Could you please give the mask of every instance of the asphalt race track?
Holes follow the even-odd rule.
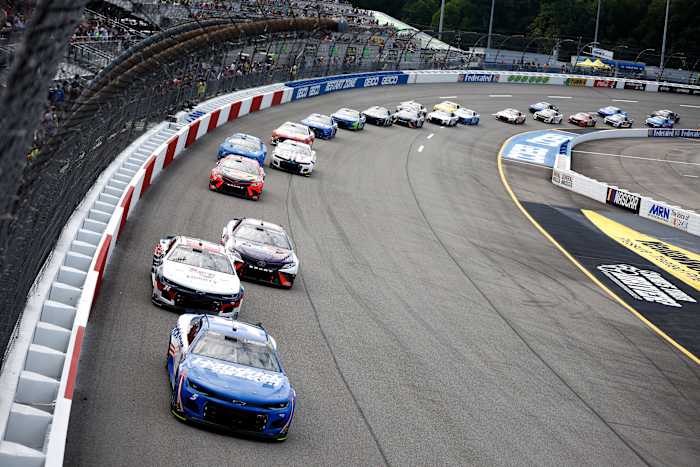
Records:
[[[496,153],[507,136],[548,126],[528,120],[522,127],[496,122],[490,114],[510,106],[526,112],[528,104],[545,99],[559,104],[565,114],[615,104],[612,99],[639,100],[635,103],[619,103],[638,122],[656,108],[676,109],[688,97],[640,92],[551,86],[456,84],[420,85],[342,92],[274,108],[242,119],[203,138],[165,172],[148,193],[125,228],[86,330],[64,463],[68,466],[381,465],[696,465],[700,454],[700,369],[599,289],[535,229],[513,202],[499,177]],[[300,397],[289,440],[279,444],[255,442],[180,424],[168,411],[169,394],[164,365],[168,334],[177,316],[150,304],[149,268],[153,245],[163,234],[178,233],[218,241],[223,225],[234,216],[252,216],[283,224],[293,233],[303,274],[290,292],[248,283],[242,319],[263,322],[278,342],[287,372]],[[441,128],[427,123],[422,129],[368,127],[359,133],[340,131],[336,140],[317,142],[318,164],[312,177],[304,178],[268,169],[264,196],[258,203],[209,192],[206,181],[219,144],[230,132],[243,131],[266,137],[284,120],[300,120],[313,110],[328,114],[340,107],[390,106],[412,97],[430,107],[448,96],[483,115],[479,127]],[[605,207],[551,185],[549,169],[505,162],[505,174],[517,197],[524,202],[601,210]],[[700,110],[680,108],[683,124],[698,126]],[[596,167],[615,167],[619,158],[596,158]],[[621,153],[618,147],[597,148],[596,152]],[[548,99],[547,95],[572,96],[568,99]]]

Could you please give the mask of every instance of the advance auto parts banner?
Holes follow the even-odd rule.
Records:
[[[284,83],[286,86],[294,88],[292,99],[293,101],[325,94],[331,92],[349,89],[366,88],[380,86],[406,84],[408,80],[408,75],[402,72],[381,72],[379,73],[366,73],[345,75]]]
[[[518,75],[508,75],[507,82],[512,83],[537,84],[548,84],[551,77],[545,76]],[[503,77],[501,77],[501,82],[503,81]]]

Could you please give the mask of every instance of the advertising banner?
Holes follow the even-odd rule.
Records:
[[[501,154],[503,158],[529,164],[539,165],[549,167],[553,167],[557,156],[560,152],[561,146],[568,142],[576,136],[575,134],[557,130],[538,130],[519,134],[510,139],[506,145],[502,148]]]
[[[696,89],[687,87],[676,86],[662,85],[658,85],[658,92],[679,94],[700,95],[700,89]]]
[[[650,128],[648,131],[648,137],[674,137],[693,138],[700,139],[700,129],[683,129],[661,128]]]
[[[641,198],[637,195],[621,190],[615,188],[609,187],[606,199],[607,204],[613,205],[634,213],[639,214]]]
[[[570,190],[573,189],[574,182],[573,181],[572,173],[568,171],[564,171],[556,169],[554,169],[552,175],[552,183],[559,186]]]
[[[476,72],[472,73],[459,74],[458,82],[475,83],[484,83],[499,82],[499,75],[492,73]]]
[[[395,72],[366,73],[298,81],[286,83],[287,86],[294,88],[292,99],[293,101],[325,94],[331,92],[349,89],[364,88],[392,85],[406,84],[408,80],[408,75],[402,72]]]
[[[507,81],[511,83],[541,84],[545,84],[549,83],[550,78],[547,76],[518,75],[517,75],[509,75]]]
[[[613,51],[608,50],[600,48],[593,47],[591,50],[591,55],[597,57],[609,60],[612,60],[614,55],[613,56]]]
[[[586,85],[587,79],[585,78],[567,78],[565,82],[565,85],[571,87],[585,87]]]
[[[616,81],[614,80],[596,79],[594,82],[594,87],[598,87],[598,88],[602,87],[607,88],[614,88],[616,84]]]
[[[624,85],[624,89],[628,90],[632,90],[643,91],[646,89],[646,84],[642,82],[635,82],[625,81]]]

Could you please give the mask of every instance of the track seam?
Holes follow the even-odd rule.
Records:
[[[340,367],[338,360],[320,321],[320,316],[317,308],[306,285],[303,273],[300,271],[299,276],[302,281],[304,291],[313,312],[320,333],[326,347],[333,361],[334,365],[343,384],[346,388],[363,421],[369,433],[373,440],[378,451],[382,458],[384,465],[391,466],[386,454],[380,443],[377,435],[369,421],[357,398],[351,388],[349,383]],[[290,174],[288,188],[285,203],[287,214],[288,231],[298,249],[298,244],[294,240],[294,236],[289,205],[291,195],[293,179],[293,175]]]
[[[409,187],[417,207],[424,221],[440,246],[451,260],[455,264],[462,274],[477,291],[493,310],[533,354],[565,387],[570,390],[582,404],[587,408],[632,452],[647,466],[651,467],[651,464],[626,440],[616,431],[612,425],[603,418],[601,414],[586,401],[541,355],[535,350],[504,314],[502,314],[492,301],[470,276],[454,256],[449,250],[437,233],[435,229],[428,219],[418,199],[415,189],[411,180],[409,169],[409,162],[415,140],[409,148],[405,162],[404,167]]]

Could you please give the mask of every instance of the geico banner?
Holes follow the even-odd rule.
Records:
[[[605,203],[619,207],[639,215],[640,209],[641,198],[634,194],[614,188],[610,187],[609,186]]]
[[[468,73],[460,74],[458,80],[459,82],[476,83],[484,83],[499,82],[499,75],[492,73],[477,73],[479,72],[472,73]]]
[[[672,137],[695,138],[700,138],[700,129],[682,129],[660,128],[648,129],[648,137]]]
[[[508,75],[507,81],[511,83],[539,84],[548,84],[551,77],[547,76],[521,75],[520,75]],[[504,81],[501,77],[500,82]],[[499,81],[498,79],[495,81]]]
[[[690,217],[690,213],[681,209],[677,209],[651,200],[644,204],[644,211],[641,213],[642,217],[646,217],[672,226],[679,229],[686,231],[688,230],[688,224]]]
[[[406,84],[408,80],[408,75],[402,72],[385,72],[381,73],[347,75],[340,77],[332,77],[286,83],[287,86],[294,88],[292,100],[296,100],[303,99],[341,90],[393,85]]]
[[[585,78],[567,78],[565,82],[565,85],[571,87],[585,87],[586,85],[587,79]]]

